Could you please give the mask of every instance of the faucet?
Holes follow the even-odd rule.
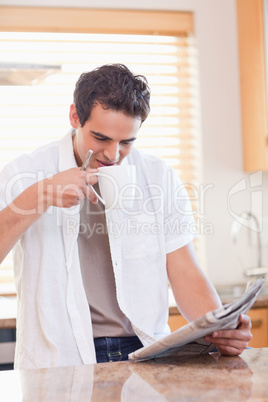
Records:
[[[255,223],[257,235],[257,246],[258,250],[257,261],[257,266],[253,268],[249,268],[244,271],[244,275],[247,277],[258,276],[256,277],[261,277],[265,278],[265,275],[268,274],[268,268],[263,266],[262,265],[262,248],[259,222],[256,216],[250,212],[245,211],[241,214],[238,219],[233,222],[231,229],[231,235],[234,242],[235,243],[237,242],[238,238],[238,236],[241,226],[244,225],[245,221],[248,221],[253,220]],[[252,230],[251,228],[248,229]]]

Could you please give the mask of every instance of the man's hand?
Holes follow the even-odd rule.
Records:
[[[98,181],[98,177],[94,174],[99,170],[88,168],[85,172],[78,168],[73,168],[54,175],[50,178],[37,182],[27,188],[12,202],[0,212],[0,264],[23,233],[51,206],[67,208],[77,205],[86,197],[93,203],[97,203],[97,198],[93,191],[89,186],[94,184]]]
[[[97,176],[93,174],[99,170],[95,169],[89,169],[89,167],[86,171],[82,171],[80,168],[74,168],[58,173],[55,175],[48,179],[44,180],[44,188],[46,196],[47,205],[52,206],[68,208],[77,205],[86,197],[93,203],[97,203],[97,197],[89,186],[95,184],[98,180]]]
[[[213,332],[210,336],[206,336],[205,339],[207,342],[211,342],[218,348],[219,352],[225,355],[238,355],[242,353],[246,348],[248,346],[248,342],[252,339],[252,335],[250,331],[252,327],[250,317],[246,315],[240,315],[239,317],[238,324],[237,328],[232,330],[225,330],[217,331]]]

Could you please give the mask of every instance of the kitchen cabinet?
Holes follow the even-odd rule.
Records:
[[[188,323],[186,319],[179,313],[176,307],[172,307],[171,309],[170,307],[170,311],[168,323],[171,330],[171,332],[172,332]]]
[[[255,309],[251,309],[248,313],[251,319],[252,325],[252,330],[251,330],[253,337],[249,344],[250,347],[259,348],[268,346],[268,308],[257,308]]]
[[[249,172],[259,170],[268,170],[268,145],[267,122],[267,91],[266,80],[265,57],[264,23],[263,20],[263,0],[236,0],[237,10],[238,41],[239,51],[240,85],[242,130],[243,152],[244,170]]]
[[[249,344],[250,347],[259,348],[264,347],[268,347],[268,307],[263,308],[254,308],[249,311],[248,314],[250,316],[252,323],[252,330],[251,330],[253,337]],[[187,324],[187,322],[184,318],[178,311],[175,307],[170,309],[170,313],[168,323],[170,327],[172,332],[181,327]]]

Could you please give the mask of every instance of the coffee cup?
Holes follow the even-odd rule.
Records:
[[[99,189],[100,189],[101,196],[93,189],[99,200],[105,205],[105,209],[128,209],[132,208],[134,200],[135,194],[136,172],[136,165],[116,165],[114,166],[110,166],[100,167],[98,173],[94,174],[98,176]]]

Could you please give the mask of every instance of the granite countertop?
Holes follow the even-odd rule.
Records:
[[[222,356],[218,353],[194,356],[157,359],[139,363],[124,362],[108,363],[70,367],[63,367],[47,369],[0,371],[0,379],[1,395],[6,395],[11,402],[22,401],[78,401],[97,402],[122,401],[131,402],[156,401],[160,402],[169,401],[248,401],[253,400],[268,401],[268,348],[261,349],[249,349],[243,352],[241,356],[230,357]]]

